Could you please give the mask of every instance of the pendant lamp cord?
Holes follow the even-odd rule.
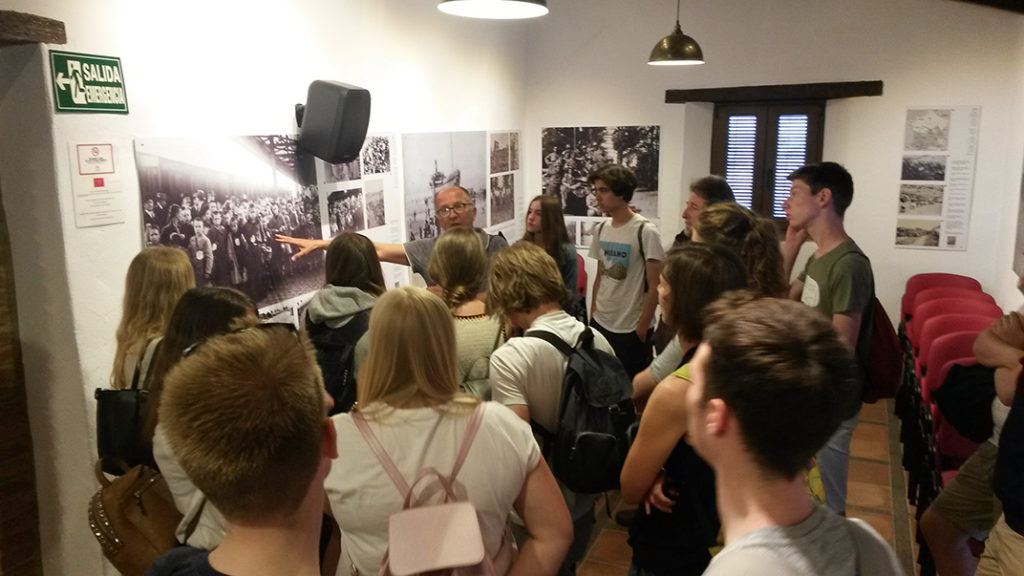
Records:
[[[676,24],[679,25],[680,8],[680,4],[681,0],[677,0],[677,13]]]

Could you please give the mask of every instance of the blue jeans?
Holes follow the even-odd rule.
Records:
[[[841,423],[837,430],[818,453],[816,457],[826,495],[826,504],[829,509],[838,514],[845,515],[847,488],[847,482],[851,437],[858,420],[859,412],[850,419]]]

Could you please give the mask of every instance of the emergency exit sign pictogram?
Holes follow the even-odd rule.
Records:
[[[128,108],[123,75],[120,58],[50,50],[50,64],[56,111],[61,112],[128,113]]]

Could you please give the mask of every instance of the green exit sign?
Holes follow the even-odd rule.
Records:
[[[128,113],[128,107],[120,59],[113,57],[50,50],[50,65],[56,108],[56,112],[69,112]]]

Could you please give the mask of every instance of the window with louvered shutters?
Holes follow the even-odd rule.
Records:
[[[804,165],[821,161],[825,102],[772,102],[768,103],[716,104],[714,118],[711,159],[711,173],[724,176],[732,188],[738,202],[760,214],[777,219],[785,219],[782,204],[788,196],[790,183],[787,177],[792,171]]]

